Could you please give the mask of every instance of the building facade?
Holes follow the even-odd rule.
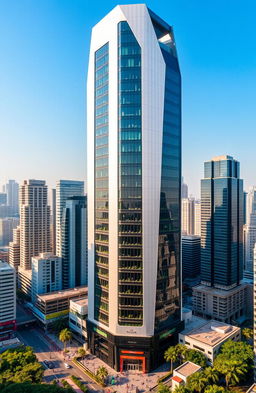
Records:
[[[183,281],[187,278],[192,278],[200,275],[200,268],[201,262],[200,264],[201,256],[201,244],[200,237],[198,236],[193,235],[189,236],[182,236],[182,277]]]
[[[17,216],[19,213],[19,184],[14,180],[9,180],[7,184],[5,186],[5,191],[7,195],[7,204],[10,208],[11,212],[13,216]]]
[[[88,281],[88,267],[87,244],[87,196],[75,196],[67,199],[63,210],[61,226],[62,234],[61,233],[62,252],[61,250],[63,265],[62,273],[63,277],[63,289],[73,288],[77,286],[87,285]]]
[[[182,234],[185,235],[192,235],[194,234],[195,214],[195,200],[192,198],[183,198],[182,201]]]
[[[181,224],[180,203],[181,177],[181,78],[172,28],[143,4],[117,6],[92,29],[87,88],[88,138],[88,263],[89,269],[88,336],[90,351],[117,370],[151,370],[162,361],[165,349],[177,340],[177,335],[181,325],[180,262],[180,228]]]
[[[31,258],[38,255],[43,252],[51,252],[50,229],[50,207],[48,204],[48,199],[47,186],[44,180],[25,180],[20,188],[20,265],[18,269],[19,282],[22,290],[27,293],[31,285],[29,281],[31,278]]]
[[[16,282],[15,269],[11,267],[8,263],[0,261],[0,315],[0,341],[3,341],[12,338],[16,327]]]
[[[42,253],[38,256],[32,258],[32,279],[31,292],[32,302],[36,301],[38,295],[61,290],[62,288],[62,261],[61,257],[54,256],[52,253]]]
[[[8,246],[9,244],[13,239],[13,231],[19,224],[19,219],[14,217],[7,217],[9,218],[4,218],[0,219],[0,246]]]
[[[84,196],[84,182],[80,181],[66,180],[58,180],[56,187],[56,255],[61,256],[62,249],[61,240],[61,232],[62,234],[61,226],[63,211],[67,198],[75,196]]]
[[[19,226],[13,230],[13,240],[9,245],[9,262],[11,266],[15,268],[16,273],[18,273],[18,268],[20,265],[20,226]]]
[[[87,341],[87,326],[86,322],[88,315],[88,297],[74,300],[70,300],[69,317],[69,326],[73,334],[73,335],[80,343],[85,344]]]
[[[254,247],[256,243],[256,187],[252,187],[249,191],[247,195],[246,221],[246,224],[244,228],[244,266],[245,274],[253,277]]]

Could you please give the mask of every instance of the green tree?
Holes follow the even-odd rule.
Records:
[[[242,335],[248,342],[252,342],[251,341],[253,338],[253,329],[248,328],[244,328],[243,330],[242,328]]]
[[[185,386],[183,385],[179,385],[181,386],[176,386],[176,388],[174,390],[175,393],[189,393],[193,392],[190,390]]]
[[[73,393],[72,389],[67,388],[63,388],[57,385],[41,384],[19,383],[11,383],[13,384],[4,385],[0,385],[0,392],[3,393]]]
[[[168,362],[170,362],[170,369],[172,373],[173,371],[173,363],[175,363],[178,359],[179,355],[177,351],[177,347],[175,346],[171,346],[165,351],[164,355],[164,359]]]
[[[204,374],[207,379],[208,383],[212,383],[216,384],[219,380],[219,372],[213,367],[208,367],[204,369]]]
[[[103,381],[104,383],[105,378],[108,376],[108,372],[106,368],[107,367],[102,366],[100,367],[99,367],[96,373],[96,375],[102,383]]]
[[[188,379],[187,383],[187,387],[193,391],[195,391],[199,393],[203,392],[208,383],[207,379],[202,371],[200,371],[191,375]]]
[[[228,359],[232,358],[232,360],[240,360],[247,364],[249,366],[253,366],[253,362],[254,356],[252,346],[246,343],[241,341],[235,342],[231,340],[228,340],[222,345],[220,354],[218,356],[226,357]]]
[[[162,383],[161,382],[158,386],[157,391],[157,393],[169,393],[171,392],[170,388],[166,385],[165,385]]]
[[[51,324],[51,328],[55,333],[59,334],[63,329],[68,328],[68,319],[67,317],[63,317],[63,318],[58,319]]]
[[[204,392],[207,393],[225,393],[226,391],[224,387],[219,386],[215,384],[214,385],[210,385],[206,387]]]
[[[186,353],[185,354],[185,359],[186,361],[190,361],[196,364],[202,366],[200,367],[205,367],[207,363],[207,359],[204,354],[196,350],[192,349],[188,349]]]
[[[84,348],[83,347],[79,347],[81,348],[78,348],[77,354],[78,352],[79,357],[84,358],[86,354],[86,352]]]
[[[232,385],[237,384],[241,381],[248,371],[248,366],[241,361],[235,360],[231,359],[233,358],[223,360],[220,356],[214,363],[214,367],[215,367],[217,371],[224,375],[227,388],[231,383]]]
[[[62,330],[61,331],[59,335],[59,340],[64,343],[64,350],[66,350],[66,346],[67,342],[71,340],[72,338],[72,334],[70,330],[66,328]]]

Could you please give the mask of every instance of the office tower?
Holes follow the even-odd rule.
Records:
[[[246,212],[247,210],[246,219],[246,224],[244,227],[244,268],[245,272],[244,272],[247,277],[253,277],[253,269],[254,247],[256,243],[256,187],[251,187],[247,195],[247,203]]]
[[[117,370],[132,369],[147,371],[155,368],[163,359],[163,352],[177,340],[177,334],[181,326],[180,266],[180,234],[181,147],[181,79],[172,28],[143,4],[117,6],[92,29],[87,89],[88,139],[88,256],[89,278],[88,342],[91,351]]]
[[[202,315],[209,317],[217,317],[225,322],[235,322],[240,323],[245,316],[246,292],[246,285],[240,283],[242,278],[243,258],[243,182],[240,178],[240,163],[227,155],[214,158],[204,164],[204,179],[201,180],[201,285],[193,288],[194,304],[195,313],[203,310],[196,300],[204,298],[206,307]],[[218,314],[214,310],[218,308],[216,304],[221,305],[226,308],[226,312]],[[232,301],[232,307],[227,310]],[[241,301],[236,301],[240,297]]]
[[[58,291],[62,289],[62,261],[61,257],[54,256],[52,253],[42,253],[36,257],[32,257],[32,283],[31,288],[32,302],[34,303],[39,295],[55,291]]]
[[[88,272],[87,249],[87,196],[75,196],[67,199],[65,208],[63,210],[61,227],[62,231],[61,239],[62,241],[62,250],[61,252],[63,260],[62,271],[63,269],[63,289],[74,288],[74,287],[88,284]]]
[[[3,341],[13,337],[14,332],[16,327],[16,282],[15,271],[7,262],[0,261],[0,315],[0,341]]]
[[[7,194],[2,192],[0,192],[0,205],[6,205],[7,203]]]
[[[181,191],[181,198],[183,198],[187,199],[188,197],[188,185],[184,183],[184,179],[182,176]]]
[[[63,210],[65,207],[65,203],[68,197],[77,196],[84,196],[84,182],[80,181],[66,180],[58,180],[56,187],[56,254],[61,257],[61,225]]]
[[[4,218],[0,219],[0,246],[5,246],[9,245],[9,242],[11,242],[13,238],[13,229],[14,229],[18,226],[19,222],[19,219],[14,217],[10,217],[8,218]]]
[[[52,189],[52,196],[51,215],[51,241],[52,251],[55,256],[56,252],[56,189]]]
[[[194,199],[190,198],[183,198],[182,201],[182,234],[187,235],[192,235],[194,234],[195,216],[195,203]]]
[[[201,236],[201,201],[199,200],[195,200],[194,205],[194,235]]]
[[[6,183],[5,188],[7,195],[7,205],[10,206],[11,211],[14,216],[19,214],[19,187],[18,183],[14,180],[9,180],[7,184]]]
[[[47,186],[44,180],[25,180],[20,188],[20,256],[19,279],[21,287],[25,292],[29,292],[31,276],[31,258],[38,255],[43,252],[51,252],[50,237],[50,207],[48,203]]]
[[[20,226],[19,226],[13,230],[13,240],[9,245],[9,262],[12,267],[15,268],[17,274],[18,270],[18,266],[20,266]]]
[[[201,237],[193,235],[189,235],[191,236],[182,236],[182,277],[183,281],[187,278],[192,278],[197,277],[200,273],[201,246],[200,238]]]

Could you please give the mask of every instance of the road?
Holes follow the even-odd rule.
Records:
[[[41,330],[36,327],[18,330],[17,335],[21,342],[28,346],[31,346],[34,350],[39,362],[43,362],[45,360],[49,360],[55,365],[54,369],[46,369],[44,375],[44,381],[49,383],[54,379],[58,379],[67,377],[71,375],[74,375],[80,378],[86,385],[90,391],[95,392],[101,392],[102,390],[100,386],[95,383],[85,374],[77,367],[69,362],[67,362],[71,365],[71,369],[66,369],[64,365],[64,359],[62,351],[57,351],[46,338]]]

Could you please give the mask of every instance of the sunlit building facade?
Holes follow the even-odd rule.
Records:
[[[181,326],[180,261],[180,238],[181,216],[180,212],[181,166],[181,78],[172,27],[157,16],[143,4],[117,6],[92,29],[87,89],[88,143],[88,263],[89,267],[88,336],[90,351],[117,370],[151,370],[161,362],[164,350],[175,342]]]

